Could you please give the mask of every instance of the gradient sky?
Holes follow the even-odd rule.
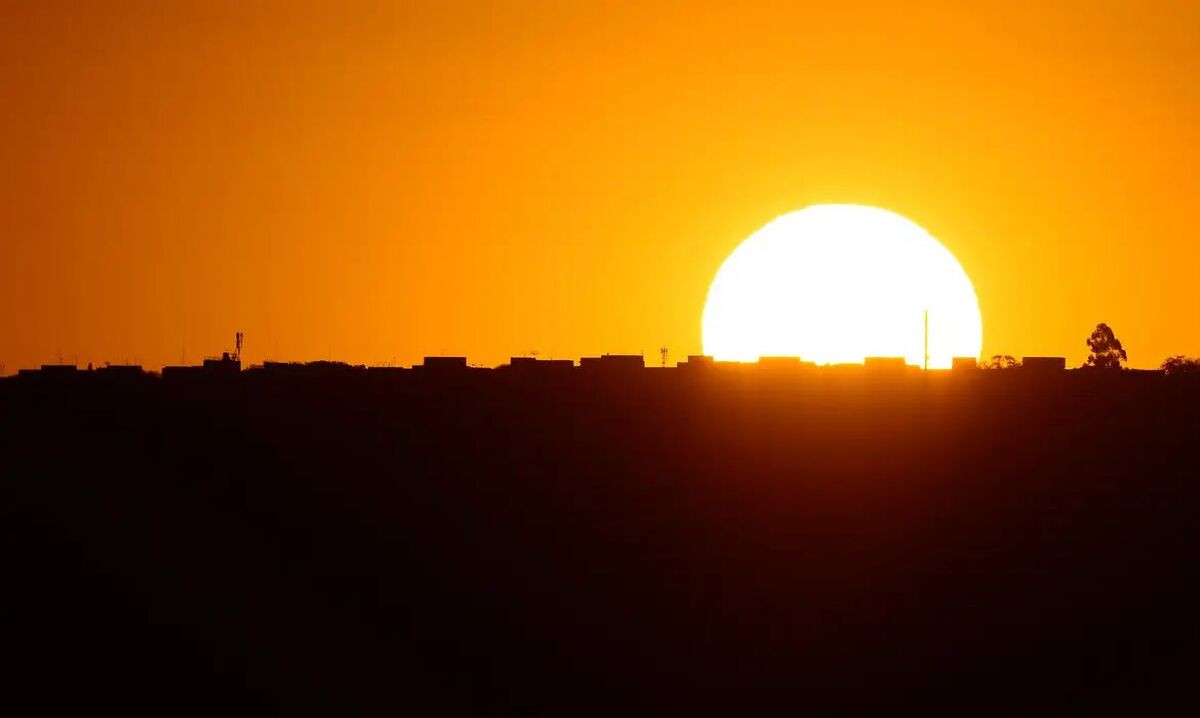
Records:
[[[976,286],[984,319],[984,354],[1086,356],[1085,339],[1098,320],[1112,324],[1135,366],[1155,366],[1171,353],[1200,354],[1200,238],[1196,230],[1200,191],[1200,4],[1193,2],[678,2],[247,2],[42,2],[0,4],[0,363],[14,369],[54,361],[137,361],[153,368],[229,349],[236,329],[247,335],[246,360],[335,358],[366,363],[411,363],[424,354],[462,354],[489,366],[535,349],[547,357],[672,349],[673,358],[700,351],[700,315],[709,283],[721,262],[744,237],[781,213],[824,201],[875,204],[919,222],[954,253]]]

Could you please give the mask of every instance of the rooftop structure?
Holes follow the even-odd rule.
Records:
[[[714,365],[714,357],[706,355],[689,355],[686,361],[677,363],[678,368],[712,368]]]
[[[645,367],[644,357],[640,355],[615,355],[607,354],[599,357],[585,357],[580,359],[579,367],[583,369],[622,370],[641,369]]]
[[[567,359],[538,359],[534,357],[511,357],[508,365],[499,368],[522,373],[540,373],[549,371],[560,372],[574,368],[575,364],[573,360]]]
[[[203,369],[206,374],[225,376],[238,374],[241,370],[241,364],[239,359],[231,356],[228,352],[224,352],[220,358],[208,358],[203,361]]]
[[[444,371],[465,370],[467,367],[466,357],[460,356],[428,356],[423,358],[423,364],[419,366],[426,370]]]

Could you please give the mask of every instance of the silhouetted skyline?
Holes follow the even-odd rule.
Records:
[[[1191,695],[1200,630],[1195,573],[1200,374],[1060,368],[1053,362],[1025,361],[1021,368],[923,372],[885,359],[867,366],[817,368],[780,358],[728,369],[698,358],[677,369],[646,368],[636,354],[578,365],[520,359],[506,369],[472,369],[462,357],[431,358],[422,369],[365,368],[326,362],[237,371],[233,358],[159,378],[125,367],[53,370],[0,381],[5,641],[10,701],[29,699],[50,712],[117,703],[130,715],[250,712],[269,714],[761,714],[792,705],[798,712],[849,713],[980,704],[1002,712],[1035,706],[1160,712]]]
[[[492,368],[471,363],[466,356],[425,356],[421,362],[407,367],[390,362],[380,365],[355,364],[329,359],[305,362],[268,360],[248,366],[247,370],[268,372],[331,369],[363,370],[376,369],[428,369],[440,371],[491,369],[536,372],[574,368],[587,369],[678,368],[720,370],[728,372],[767,371],[789,368],[806,370],[845,371],[859,365],[866,371],[911,372],[916,369],[937,374],[948,370],[922,367],[898,356],[867,356],[860,362],[821,364],[793,356],[762,356],[755,362],[717,360],[707,355],[689,355],[686,360],[668,364],[669,347],[659,348],[660,365],[648,364],[644,354],[602,354],[578,359],[537,357],[535,352],[522,356],[513,356],[505,363]],[[136,364],[105,362],[100,371],[113,370],[127,374],[135,370],[161,374],[169,378],[187,375],[225,375],[243,371],[241,356],[244,346],[244,332],[235,332],[234,350],[207,358],[199,365],[164,365],[159,373]],[[1066,358],[1061,356],[1029,356],[1019,359],[1010,355],[996,355],[982,360],[971,357],[954,357],[949,371],[956,373],[978,369],[993,370],[1023,369],[1043,372],[1069,370]],[[1114,331],[1105,323],[1099,323],[1085,342],[1092,352],[1078,369],[1119,370],[1127,368],[1128,355]],[[1164,359],[1152,372],[1187,373],[1200,364],[1200,357],[1174,355]],[[58,376],[71,373],[79,368],[77,363],[59,363],[19,369],[18,376],[45,373]],[[91,372],[95,369],[90,362],[86,371]]]

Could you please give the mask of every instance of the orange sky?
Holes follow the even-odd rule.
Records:
[[[467,354],[475,364],[495,364],[533,349],[555,357],[672,348],[673,358],[700,351],[700,316],[708,285],[723,258],[747,235],[780,213],[818,202],[865,203],[892,209],[923,225],[956,255],[975,284],[984,317],[984,353],[1057,354],[1078,365],[1095,322],[1111,323],[1137,366],[1155,366],[1170,353],[1200,354],[1200,249],[1196,213],[1200,187],[1200,4],[1193,2],[759,2],[327,2],[74,2],[5,3],[0,12],[0,363],[14,369],[54,361],[135,361],[154,367],[229,349],[235,329],[247,333],[247,358],[411,363],[424,354]]]

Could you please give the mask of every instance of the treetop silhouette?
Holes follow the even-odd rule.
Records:
[[[989,359],[981,361],[978,365],[980,369],[995,370],[1003,370],[1019,368],[1022,363],[1012,355],[994,355]]]
[[[1166,358],[1161,365],[1161,369],[1167,376],[1190,375],[1200,375],[1200,358],[1196,357],[1189,357],[1182,355],[1178,355]]]
[[[1101,369],[1121,369],[1123,363],[1127,362],[1127,354],[1120,341],[1109,326],[1103,322],[1098,324],[1087,340],[1087,344],[1091,352],[1086,361],[1086,366]]]

